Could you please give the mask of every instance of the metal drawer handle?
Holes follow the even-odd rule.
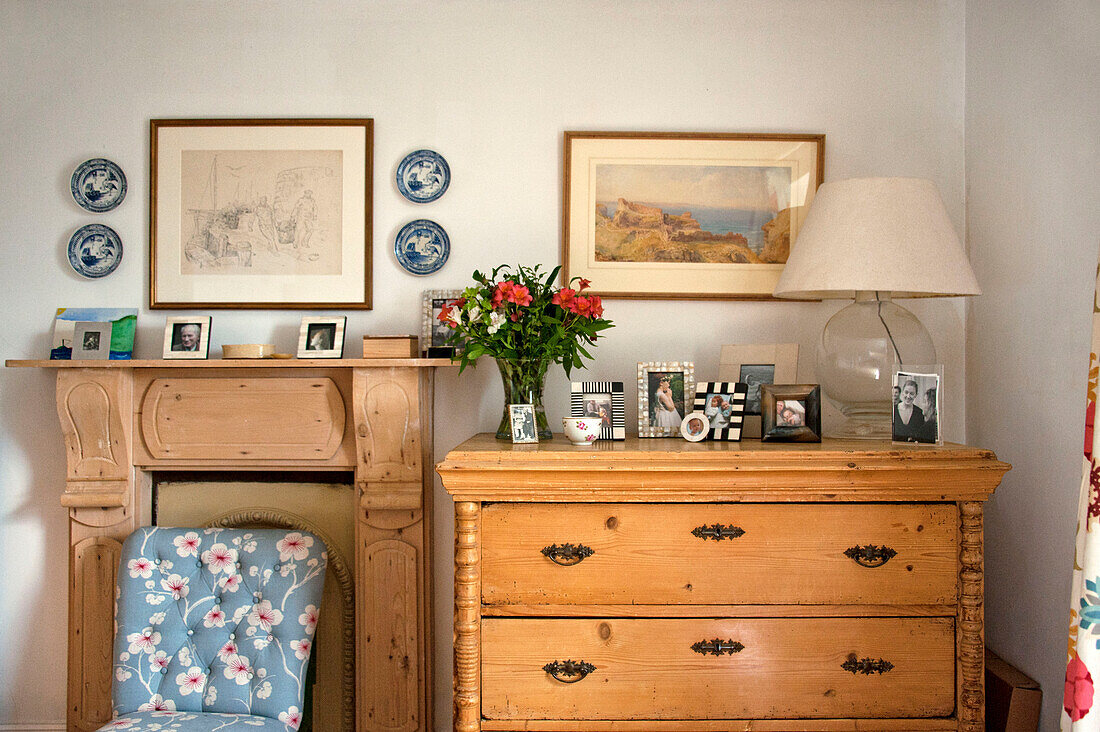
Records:
[[[860,546],[858,545],[845,550],[844,554],[861,566],[871,568],[879,567],[885,564],[898,553],[890,547],[883,546],[871,545]]]
[[[720,656],[724,654],[732,655],[743,650],[745,646],[741,643],[730,639],[728,640],[715,639],[708,641],[700,641],[693,644],[690,648],[697,653],[704,655],[713,654],[711,655]]]
[[[595,666],[582,660],[578,661],[568,660],[564,662],[560,662],[555,660],[543,666],[543,670],[549,674],[556,680],[560,682],[569,684],[576,683],[582,680],[590,673],[597,669]]]
[[[735,539],[745,534],[745,531],[740,527],[731,525],[727,526],[717,523],[711,526],[704,525],[694,528],[691,533],[695,536],[704,540],[711,539],[718,541],[725,539]]]
[[[541,553],[555,563],[561,566],[572,566],[578,564],[586,558],[591,556],[595,553],[593,549],[582,544],[575,545],[571,543],[566,543],[559,546],[556,543],[542,549]]]
[[[878,674],[883,674],[893,669],[894,665],[888,661],[881,659],[876,660],[869,658],[857,659],[855,655],[851,655],[846,662],[841,665],[843,669],[853,674],[861,674],[865,675]]]

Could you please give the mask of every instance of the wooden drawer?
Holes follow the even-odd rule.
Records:
[[[563,719],[567,720],[805,718],[947,717],[955,710],[953,618],[805,619],[524,619],[485,618],[482,627],[482,716],[488,720]],[[568,660],[595,666],[584,678],[557,673],[574,684],[556,680],[543,666]],[[693,644],[717,639],[743,644],[741,651],[716,655],[694,651]],[[853,672],[843,668],[848,659],[886,661],[893,667],[880,673]]]
[[[901,604],[955,605],[957,598],[958,512],[951,504],[500,504],[486,504],[483,511],[482,598],[486,605],[593,604]],[[581,544],[592,552],[570,566],[562,566],[543,554],[544,547]],[[863,566],[844,552],[871,544],[897,552],[880,566]],[[718,524],[745,532],[734,538],[701,538],[697,529]]]

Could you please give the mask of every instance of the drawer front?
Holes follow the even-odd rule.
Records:
[[[487,720],[566,719],[572,720],[805,718],[946,717],[954,712],[954,620],[946,618],[808,619],[584,619],[580,620],[485,618],[482,628],[482,714]]]
[[[954,504],[490,504],[483,509],[482,601],[489,605],[576,604],[955,604],[957,595],[958,519]]]

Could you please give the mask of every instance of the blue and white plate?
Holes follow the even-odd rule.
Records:
[[[102,213],[112,210],[121,204],[126,194],[127,186],[126,179],[120,167],[112,161],[100,157],[83,162],[73,173],[70,184],[73,198],[85,210],[95,213]]]
[[[123,254],[123,246],[117,233],[108,226],[97,224],[89,224],[78,229],[71,237],[68,244],[68,258],[71,265],[76,272],[88,278],[101,278],[113,272],[120,264]]]
[[[450,180],[449,166],[444,158],[434,151],[423,149],[412,152],[404,158],[398,167],[396,175],[397,186],[402,195],[409,200],[418,203],[427,203],[435,200],[442,196],[448,188]]]
[[[397,235],[394,247],[395,255],[398,261],[408,272],[418,275],[428,275],[434,273],[444,266],[449,256],[450,244],[446,232],[435,222],[424,219],[419,219],[406,224]]]

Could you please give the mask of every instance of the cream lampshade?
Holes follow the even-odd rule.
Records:
[[[934,364],[938,360],[929,332],[911,312],[892,302],[891,298],[977,295],[982,293],[934,183],[928,180],[909,178],[865,178],[824,183],[818,189],[773,294],[779,298],[856,300],[829,319],[816,350],[817,376],[826,395],[849,420],[838,436],[888,439],[892,409],[890,380],[896,366]]]

